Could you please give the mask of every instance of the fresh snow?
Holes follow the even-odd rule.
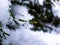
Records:
[[[48,32],[45,33],[41,31],[36,31],[35,33],[34,31],[31,31],[31,29],[29,29],[33,27],[33,25],[30,24],[29,23],[28,21],[31,20],[34,17],[30,15],[28,12],[28,9],[25,6],[14,5],[12,7],[13,10],[17,19],[24,19],[27,20],[27,22],[22,23],[24,24],[24,26],[20,25],[20,27],[18,29],[16,29],[16,31],[14,31],[12,30],[12,31],[9,31],[9,29],[7,29],[5,24],[7,24],[9,21],[12,21],[12,18],[10,16],[9,10],[11,9],[9,7],[11,4],[10,4],[10,1],[7,0],[0,0],[0,21],[2,21],[4,27],[3,29],[4,29],[4,31],[5,31],[10,34],[11,36],[7,36],[7,39],[5,40],[5,39],[3,39],[3,45],[60,45],[60,31],[59,30],[60,28],[56,28],[56,30],[58,30],[59,31],[59,33],[57,34],[53,30],[52,33],[48,33]],[[55,10],[56,12],[60,12],[60,10],[59,10],[60,8],[56,7]],[[56,9],[56,8],[58,8]],[[59,9],[57,10],[57,9]],[[21,15],[21,14],[23,14]],[[22,15],[24,15],[22,16]],[[57,6],[57,5],[56,5]],[[54,14],[55,14],[55,13]],[[60,13],[59,13],[60,14]],[[58,16],[59,16],[59,15]],[[20,23],[20,22],[19,23]]]

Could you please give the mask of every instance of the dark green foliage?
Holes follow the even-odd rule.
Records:
[[[10,24],[6,24],[6,26],[9,28],[7,29],[14,30],[16,29],[15,25]]]
[[[2,25],[3,25],[1,21],[0,24],[0,30],[1,34],[4,34],[3,35],[1,35],[0,34],[0,38],[1,38],[4,36],[4,38],[6,37],[4,35],[5,35],[11,36],[9,34],[3,31],[3,29]]]
[[[12,20],[16,23],[15,24],[19,26],[19,23],[14,19]]]
[[[11,15],[10,15],[13,19],[14,22],[18,25],[20,24],[14,19],[16,19],[14,14],[12,10],[9,10],[9,11]]]
[[[31,29],[37,31],[37,30],[41,30],[45,32],[47,32],[47,29],[44,28],[46,28],[50,29],[52,31],[53,28],[45,24],[48,24],[46,23],[51,24],[52,22],[52,25],[57,26],[58,26],[60,22],[59,23],[60,19],[58,17],[58,21],[56,17],[55,18],[52,12],[52,6],[50,5],[54,5],[53,6],[55,5],[50,1],[52,0],[45,0],[43,3],[43,5],[40,5],[38,1],[38,0],[33,1],[35,2],[29,1],[28,5],[27,3],[24,3],[24,1],[18,2],[17,1],[13,2],[13,1],[10,3],[15,4],[13,3],[20,5],[23,5],[27,7],[28,8],[29,8],[28,14],[29,13],[34,16],[34,19],[33,19],[29,21],[30,23],[31,24],[35,26]],[[36,1],[37,1],[37,2],[36,3]],[[54,20],[54,21],[53,22],[53,20]]]
[[[11,31],[11,29],[14,30],[19,26],[19,24],[16,20],[15,16],[12,10],[9,10],[10,14],[11,18],[12,17],[15,24],[14,26],[13,24],[9,22],[10,23],[5,25],[8,27]]]
[[[56,17],[55,17],[52,24],[56,27],[58,27],[60,24],[60,18]]]
[[[21,5],[22,3],[21,4],[18,0],[18,2],[15,0],[16,1],[11,1],[12,4],[17,4]]]
[[[1,40],[0,45],[2,45],[2,41]]]
[[[34,19],[29,21],[31,22],[30,23],[34,25],[34,26],[33,30],[38,30],[42,29],[43,31],[43,25],[38,21],[40,20]],[[35,28],[36,29],[34,29],[34,28]]]
[[[11,11],[13,10],[9,10],[11,18],[12,16],[13,18],[14,20],[15,18],[14,13]]]
[[[5,35],[11,36],[9,34],[3,31],[3,26],[1,25],[3,25],[1,21],[0,23],[0,45],[2,45],[2,39],[5,38],[6,40],[6,36]]]
[[[20,19],[19,20],[19,21],[26,22],[28,21]]]
[[[34,30],[43,30],[45,32],[45,31],[48,31],[43,28],[46,27],[46,25],[44,25],[44,23],[51,23],[53,18],[53,14],[52,15],[51,4],[49,3],[46,4],[46,2],[50,2],[49,0],[48,1],[44,1],[44,5],[43,6],[38,4],[37,2],[36,4],[32,5],[32,2],[31,5],[29,5],[29,13],[34,16],[34,19],[32,19],[32,22],[35,20],[37,23],[33,23],[34,26],[34,28],[33,28]],[[46,8],[46,10],[43,9]],[[31,7],[31,6],[33,6]],[[48,11],[48,10],[50,10]],[[43,13],[45,13],[43,14]],[[49,11],[50,11],[50,12]],[[32,23],[31,24],[32,24]],[[49,27],[50,28],[50,27]],[[34,29],[35,28],[35,29]]]
[[[45,13],[45,15],[46,19],[45,17],[46,21],[44,22],[48,23],[51,23],[54,17],[53,13],[52,12],[52,7],[50,3],[48,4],[47,5],[44,1],[44,8],[46,8]]]

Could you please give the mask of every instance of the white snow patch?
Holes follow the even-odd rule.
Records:
[[[54,16],[58,16],[60,19],[60,4],[59,6],[60,2],[53,2],[54,6],[53,4],[52,9]]]
[[[11,5],[9,1],[7,0],[0,0],[0,21],[3,23],[7,23],[8,21],[6,20],[8,20],[10,16],[9,10],[9,8],[10,10],[9,5]]]
[[[41,31],[37,31],[35,32],[30,30],[30,29],[22,27],[19,28],[21,29],[17,29],[14,33],[11,33],[11,37],[9,38],[7,38],[6,42],[5,40],[5,45],[9,45],[7,44],[12,43],[14,45],[18,45],[16,44],[21,45],[59,45],[60,43],[60,34],[56,34],[52,33],[51,34],[49,33],[45,33]]]

